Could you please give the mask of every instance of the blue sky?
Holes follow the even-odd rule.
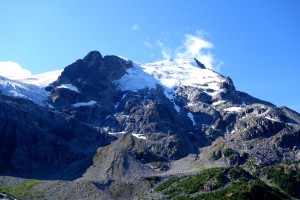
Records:
[[[120,55],[139,62],[151,62],[170,57],[175,58],[179,55],[192,55],[187,53],[193,42],[200,42],[199,52],[192,54],[204,58],[208,56],[214,68],[218,68],[221,73],[232,78],[237,89],[280,106],[285,105],[300,112],[300,66],[299,62],[300,54],[300,1],[296,0],[252,0],[246,1],[230,0],[226,1],[216,0],[209,1],[195,0],[186,1],[178,0],[150,0],[109,1],[93,0],[81,1],[77,0],[47,1],[8,1],[2,0],[0,4],[0,61],[14,61],[34,74],[62,68],[82,57],[92,50],[98,50],[104,55],[112,54]]]

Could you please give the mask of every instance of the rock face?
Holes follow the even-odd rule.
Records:
[[[0,95],[0,173],[16,173],[25,176],[41,176],[48,174],[53,177],[66,173],[65,178],[79,176],[92,181],[134,177],[135,170],[137,176],[143,176],[143,173],[151,174],[167,170],[171,163],[192,154],[198,155],[201,159],[218,160],[231,165],[240,165],[250,160],[257,164],[268,164],[288,160],[298,160],[300,145],[300,114],[284,107],[279,107],[236,90],[231,79],[209,69],[197,60],[193,61],[165,61],[140,65],[116,56],[102,56],[98,51],[93,51],[83,58],[66,67],[56,81],[46,87],[48,98],[43,107],[28,100]],[[37,169],[43,169],[39,174]]]
[[[106,104],[115,102],[118,97],[118,94],[115,87],[112,82],[113,81],[121,77],[125,74],[127,69],[132,67],[132,61],[126,61],[116,56],[106,56],[103,58],[101,54],[96,51],[92,51],[86,56],[82,59],[77,60],[76,62],[66,67],[59,78],[53,84],[46,88],[49,91],[51,91],[51,103],[57,108],[63,108],[70,107],[70,105],[80,102],[94,100],[102,104]],[[79,91],[69,90],[63,87],[58,87],[64,84],[68,84],[76,87]]]
[[[110,136],[97,131],[91,127],[83,123],[76,119],[54,111],[50,111],[34,104],[28,100],[22,99],[17,99],[5,96],[0,96],[0,118],[1,122],[0,127],[0,161],[0,168],[1,172],[8,173],[24,177],[47,178],[58,178],[63,174],[62,171],[66,168],[77,163],[85,162],[89,162],[99,146],[106,145],[114,139]],[[66,178],[72,178],[78,174],[65,174]],[[85,168],[78,168],[78,173]]]

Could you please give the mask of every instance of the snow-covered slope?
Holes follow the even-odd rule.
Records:
[[[60,74],[61,74],[62,70],[56,70],[58,71],[54,71],[46,73],[36,75],[32,75],[29,77],[19,77],[14,80],[3,77],[0,76],[0,93],[5,95],[23,98],[30,100],[31,100],[39,105],[45,106],[48,103],[45,103],[49,95],[49,92],[45,91],[45,87],[57,79]]]
[[[5,95],[23,98],[30,100],[40,105],[43,105],[43,101],[44,102],[48,95],[46,91],[44,89],[34,85],[30,84],[23,83],[15,80],[8,79],[4,77],[0,77],[0,93]]]
[[[215,90],[215,93],[210,93],[210,95],[214,95],[219,92],[220,89],[218,85],[219,83],[224,81],[226,79],[224,77],[210,69],[202,69],[198,66],[194,60],[181,60],[169,61],[167,60],[158,62],[142,64],[135,64],[134,67],[128,70],[126,75],[116,82],[122,90],[132,90],[134,91],[148,87],[151,88],[155,88],[157,84],[161,84],[167,89],[173,90],[180,86],[191,86],[193,87],[207,89],[207,88]]]
[[[31,77],[27,77],[16,79],[14,79],[20,82],[34,85],[40,87],[44,87],[48,86],[48,85],[56,80],[63,70],[57,70],[53,71],[40,74],[34,75],[29,76]]]
[[[124,91],[128,90],[133,91],[137,91],[144,88],[156,88],[157,83],[158,84],[162,85],[165,91],[166,96],[172,100],[176,94],[176,90],[178,87],[182,87],[186,86],[195,88],[200,89],[212,97],[221,92],[222,92],[222,88],[220,86],[221,83],[226,81],[226,78],[221,75],[213,70],[199,67],[194,60],[167,60],[163,61],[157,62],[152,63],[140,64],[135,63],[133,68],[128,69],[126,74],[119,80],[115,81],[119,88]]]

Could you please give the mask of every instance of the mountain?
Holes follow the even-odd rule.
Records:
[[[198,60],[170,60],[140,64],[119,56],[102,56],[97,50],[92,52],[61,70],[16,80],[0,77],[0,119],[0,171],[1,177],[18,177],[10,179],[4,185],[15,184],[16,180],[26,178],[44,180],[43,198],[51,198],[50,194],[54,192],[71,191],[78,186],[81,194],[76,195],[69,193],[61,194],[63,198],[83,198],[83,194],[88,196],[92,194],[106,199],[115,198],[131,198],[148,193],[157,183],[148,177],[193,174],[204,168],[219,167],[242,166],[246,170],[252,172],[262,167],[287,162],[297,162],[300,157],[300,114],[286,107],[279,107],[236,90],[232,80],[206,67]],[[62,186],[54,190],[49,188],[51,184],[48,180],[63,181]],[[147,178],[147,186],[139,187]],[[84,187],[88,187],[92,192],[88,192]]]

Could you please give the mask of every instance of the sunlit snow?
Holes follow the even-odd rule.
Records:
[[[65,88],[79,93],[79,91],[77,87],[71,84],[62,84],[56,88]]]
[[[128,133],[124,131],[120,132],[108,132],[108,134],[113,135],[120,135]]]
[[[265,118],[272,121],[279,122],[279,121],[270,117],[268,117],[266,116]]]
[[[17,79],[18,81],[29,84],[35,85],[39,87],[45,87],[49,85],[51,83],[57,80],[57,79],[60,75],[63,70],[55,70],[57,71],[53,71],[45,73],[35,75],[31,75],[31,76],[20,79]]]
[[[218,84],[226,79],[214,71],[207,69],[202,69],[198,67],[196,63],[192,60],[176,60],[174,61],[163,61],[151,63],[141,64],[135,64],[133,68],[128,69],[126,74],[119,80],[115,81],[115,82],[122,91],[126,90],[137,91],[141,89],[147,88],[156,88],[156,84],[161,84],[167,92],[176,90],[177,87],[182,86],[189,86],[199,88],[208,89],[212,89],[215,91],[207,94],[213,96],[220,92],[220,88]]]
[[[137,134],[133,133],[132,135],[137,138],[140,139],[144,139],[145,141],[146,138],[147,137],[142,134]]]
[[[231,107],[224,109],[224,111],[231,112],[238,112],[242,110],[242,108],[240,107]]]
[[[0,93],[3,94],[10,96],[18,97],[27,99],[32,101],[42,106],[44,102],[47,98],[49,94],[48,92],[43,89],[45,88],[41,88],[37,86],[29,84],[19,82],[15,80],[11,80],[0,76]]]

